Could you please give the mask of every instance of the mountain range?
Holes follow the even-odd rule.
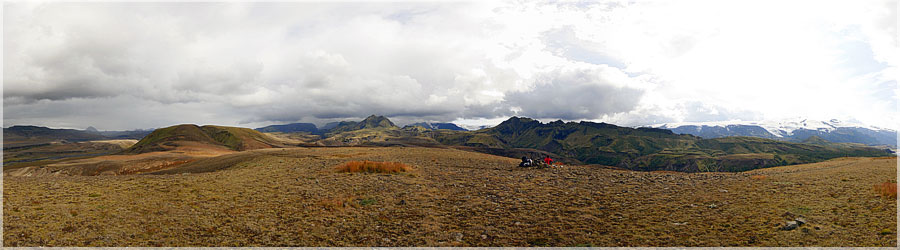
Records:
[[[425,122],[421,122],[419,123],[415,123],[404,126],[418,126],[422,127],[426,129],[433,129],[431,130],[439,129],[443,129],[459,131],[468,131],[468,130],[457,125],[453,123],[435,123]]]
[[[74,142],[100,140],[123,139],[140,139],[151,133],[153,130],[110,131],[97,131],[93,126],[85,130],[67,129],[56,129],[38,126],[23,125],[18,125],[7,128],[3,128],[3,147],[6,148],[33,145],[50,143],[56,141],[65,141]]]
[[[653,125],[649,127],[668,129],[680,134],[689,134],[707,138],[718,138],[732,136],[748,136],[795,142],[802,142],[813,136],[832,142],[843,143],[858,143],[875,146],[882,145],[897,147],[897,130],[882,128],[855,123],[842,121],[835,119],[824,121],[805,119],[794,119],[773,122],[759,121],[738,121],[691,123],[673,123]]]
[[[818,135],[811,135],[799,142],[787,141],[776,136],[764,138],[766,129],[750,127],[725,127],[727,132],[739,131],[748,136],[717,136],[725,133],[714,133],[707,129],[716,138],[705,138],[689,134],[680,134],[668,129],[643,127],[639,128],[622,127],[606,123],[557,121],[546,123],[523,117],[512,117],[496,126],[475,131],[466,131],[447,129],[432,129],[421,126],[398,127],[386,117],[373,115],[361,121],[341,121],[329,129],[315,130],[316,135],[309,135],[314,126],[299,124],[276,125],[257,129],[217,126],[178,125],[155,130],[132,146],[124,150],[123,154],[137,154],[178,149],[187,146],[205,145],[235,151],[275,147],[308,146],[400,146],[453,148],[517,158],[524,156],[538,158],[546,155],[570,164],[595,164],[642,171],[664,170],[689,172],[726,171],[742,171],[775,166],[817,162],[839,157],[855,157],[891,156],[892,151],[854,143],[836,143]],[[99,135],[84,131],[62,130],[55,133],[69,138],[87,140]],[[32,135],[46,133],[46,129],[16,126],[12,131],[18,131],[16,135]],[[285,136],[297,131],[301,133],[300,137]],[[792,135],[803,131],[795,129]],[[276,131],[263,133],[259,131]]]
[[[302,132],[313,133],[317,133],[318,131],[317,127],[311,123],[290,123],[292,124],[276,125],[272,125],[264,127],[259,128],[255,129],[260,132],[272,132],[291,133]]]
[[[815,162],[837,157],[850,156],[887,156],[891,153],[885,150],[861,145],[833,143],[821,144],[806,144],[751,137],[727,137],[708,139],[686,134],[678,134],[666,129],[620,127],[612,124],[588,122],[566,122],[559,121],[544,123],[528,118],[513,117],[494,127],[473,132],[457,133],[441,133],[432,137],[444,144],[494,148],[533,148],[577,159],[585,163],[612,166],[635,170],[666,170],[690,172],[707,171],[742,171],[756,168]]]
[[[317,128],[315,124],[309,123],[294,123],[279,125],[272,125],[255,129],[260,132],[269,133],[279,132],[282,133],[302,133],[302,132],[319,135],[323,135],[327,133],[336,133],[375,127],[397,127],[393,122],[382,116],[376,116],[372,115],[361,122],[351,121],[341,121],[328,123],[321,128]],[[428,129],[444,129],[462,131],[467,131],[466,129],[452,123],[439,123],[421,122],[407,125],[403,127],[410,127],[419,126]]]

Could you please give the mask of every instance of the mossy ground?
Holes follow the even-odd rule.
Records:
[[[446,149],[420,148],[296,148],[255,150],[262,155],[216,172],[166,175],[24,177],[4,178],[3,246],[897,246],[896,200],[879,196],[873,185],[896,181],[897,160],[893,158],[847,158],[814,164],[769,168],[740,173],[706,173],[638,172],[583,166],[543,169],[517,169],[517,159]],[[413,171],[399,174],[339,173],[333,167],[346,161],[398,161],[415,167]],[[787,218],[802,215],[809,222],[794,231],[779,230]]]

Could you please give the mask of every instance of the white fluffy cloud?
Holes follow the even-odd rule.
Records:
[[[118,129],[158,127],[179,123],[217,124],[250,126],[301,121],[318,123],[382,113],[401,123],[421,121],[493,121],[514,114],[544,119],[601,120],[629,126],[671,121],[725,119],[774,118],[781,116],[850,117],[880,125],[897,121],[897,69],[896,2],[835,3],[793,2],[773,7],[776,2],[656,1],[650,2],[526,3],[498,2],[478,3],[81,3],[7,4],[4,13],[4,125],[31,124],[59,127]]]
[[[569,26],[571,42],[566,44],[595,55],[593,60],[619,62],[628,73],[650,77],[655,84],[648,91],[639,107],[631,112],[607,115],[614,122],[637,125],[651,123],[655,120],[674,121],[729,119],[778,119],[801,116],[820,119],[857,119],[891,128],[900,122],[897,111],[896,74],[900,52],[896,38],[897,1],[639,1],[635,3],[611,4],[597,4],[565,13],[578,25]],[[698,102],[712,109],[692,109]]]

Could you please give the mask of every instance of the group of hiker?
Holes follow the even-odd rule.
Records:
[[[519,167],[534,167],[541,168],[552,167],[553,165],[554,160],[548,156],[544,156],[542,162],[536,162],[530,158],[524,156],[521,158],[523,162],[520,162]]]

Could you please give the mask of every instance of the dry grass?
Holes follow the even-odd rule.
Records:
[[[212,172],[168,175],[5,177],[3,183],[3,246],[130,246],[134,247],[221,246],[225,247],[268,246],[447,247],[550,246],[671,247],[748,246],[754,247],[801,246],[897,246],[896,202],[871,191],[875,183],[896,182],[897,159],[852,158],[812,164],[770,168],[741,173],[676,174],[617,170],[596,166],[570,165],[564,168],[542,169],[517,167],[518,159],[447,149],[400,147],[385,148],[363,147],[270,149],[238,153],[242,158],[203,163]],[[415,167],[410,174],[349,174],[336,172],[335,167],[350,161],[398,161]],[[781,230],[786,220],[802,216],[809,222],[791,231]],[[765,181],[753,181],[750,175],[765,175]],[[196,166],[201,160],[177,168]],[[353,156],[348,158],[331,157],[340,154]]]
[[[101,140],[91,141],[89,142],[96,143],[103,143],[115,145],[120,147],[123,149],[125,149],[137,143],[138,141],[139,140],[129,139],[119,139],[115,140]]]
[[[339,172],[356,172],[379,173],[391,173],[408,172],[413,168],[405,164],[398,162],[386,162],[364,161],[351,161],[338,166],[337,168]]]
[[[765,175],[753,175],[749,177],[751,178],[749,179],[754,180],[764,180],[768,177]]]
[[[888,198],[896,198],[897,196],[897,183],[893,183],[887,182],[886,183],[882,183],[874,186],[875,189],[877,193],[883,197]]]
[[[331,210],[337,209],[345,207],[349,205],[353,206],[352,200],[349,198],[324,198],[319,201],[316,204],[324,208]]]

